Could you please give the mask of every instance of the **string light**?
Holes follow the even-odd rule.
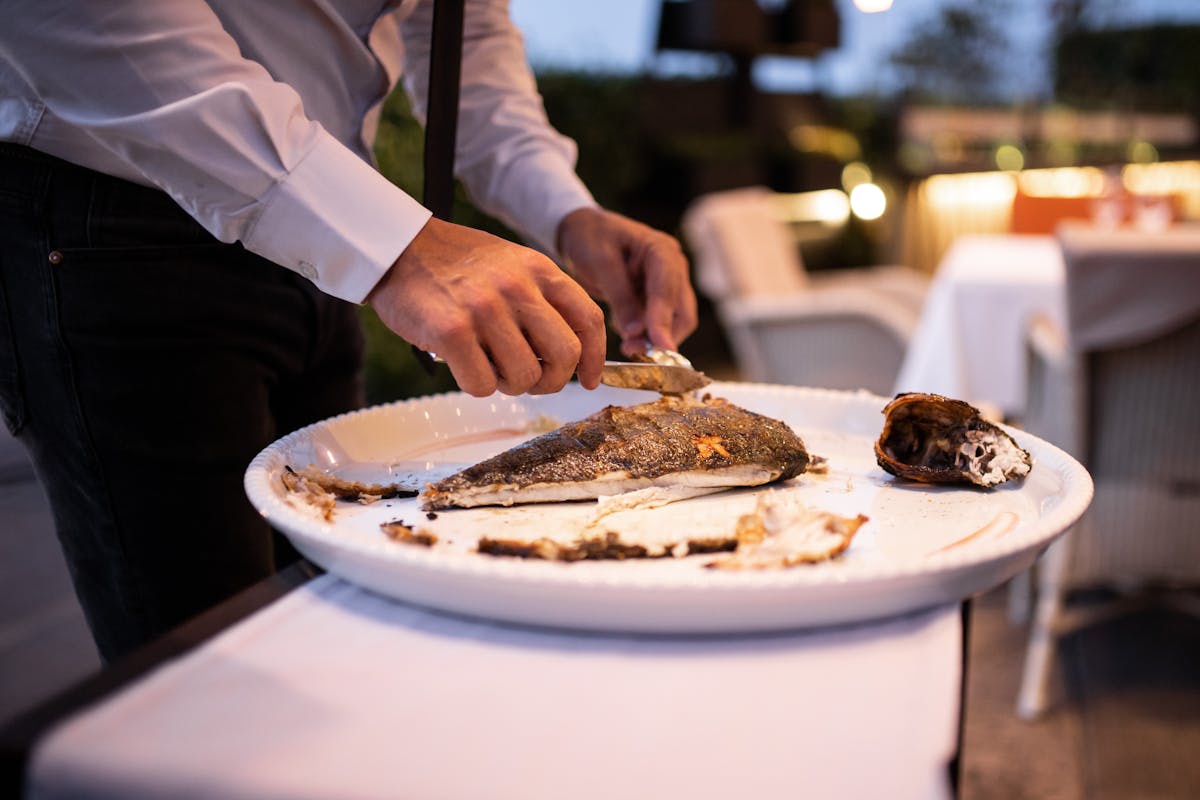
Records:
[[[874,220],[882,216],[886,209],[887,204],[885,195],[880,187],[872,183],[863,183],[854,187],[850,194],[850,207],[854,214],[862,220]]]

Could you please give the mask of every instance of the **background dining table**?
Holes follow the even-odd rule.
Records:
[[[895,384],[895,391],[931,392],[960,399],[998,411],[1003,417],[1020,420],[1026,408],[1029,332],[1039,316],[1061,332],[1073,328],[1071,347],[1081,351],[1097,346],[1137,342],[1194,315],[1200,303],[1196,277],[1200,266],[1200,225],[1183,223],[1160,230],[1143,230],[1135,227],[1107,228],[1073,220],[1060,224],[1053,235],[1006,234],[964,235],[956,239],[939,264]],[[1087,264],[1088,276],[1072,284],[1068,293],[1063,254],[1066,248]],[[1068,314],[1074,315],[1076,325],[1067,325]]]
[[[582,632],[518,626],[446,614],[373,594],[328,573],[300,584],[194,647],[70,708],[24,728],[29,748],[21,765],[29,798],[456,798],[866,797],[941,798],[953,795],[952,765],[958,748],[963,672],[963,618],[957,603],[896,617],[831,628],[737,635],[672,636]],[[0,737],[11,760],[14,735]]]
[[[1060,327],[1065,326],[1064,268],[1061,247],[1052,235],[987,234],[959,236],[937,266],[916,330],[910,342],[894,387],[896,392],[918,391],[944,395],[996,410],[1007,417],[1019,417],[1025,408],[1027,363],[1026,340],[1032,320],[1041,314]]]

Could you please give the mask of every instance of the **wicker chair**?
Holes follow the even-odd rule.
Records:
[[[1131,251],[1123,264],[1119,252],[1091,250],[1060,231],[1066,269],[1069,332],[1056,330],[1043,320],[1036,323],[1031,336],[1030,397],[1024,427],[1075,454],[1093,475],[1096,490],[1092,506],[1076,526],[1050,548],[1036,566],[1036,601],[1017,709],[1023,718],[1037,717],[1047,706],[1047,687],[1057,639],[1065,633],[1150,603],[1164,602],[1200,614],[1200,600],[1191,590],[1200,585],[1200,246],[1153,253]],[[1073,590],[1104,588],[1108,602],[1071,603]],[[1153,289],[1154,277],[1169,276],[1169,289]],[[1141,323],[1131,322],[1140,303],[1143,313]]]
[[[729,339],[741,377],[751,381],[866,390],[890,395],[909,339],[916,325],[927,284],[926,277],[904,267],[878,267],[807,275],[794,236],[779,212],[773,192],[759,186],[704,195],[690,206],[683,219],[684,236],[693,254],[698,288],[714,302],[718,317]]]

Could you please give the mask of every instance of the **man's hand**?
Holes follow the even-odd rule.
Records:
[[[558,392],[576,371],[583,387],[596,388],[606,351],[603,312],[576,282],[542,254],[483,232],[433,218],[424,227],[367,298],[385,324],[404,339],[445,359],[460,389],[475,396],[486,396],[497,390],[509,395]]]
[[[647,339],[655,346],[676,350],[680,342],[695,330],[697,323],[696,298],[690,282],[687,262],[678,243],[673,237],[616,213],[596,208],[583,208],[568,214],[558,227],[558,247],[569,268],[583,286],[594,296],[608,302],[617,329],[622,338],[621,350],[630,356],[643,350]]]

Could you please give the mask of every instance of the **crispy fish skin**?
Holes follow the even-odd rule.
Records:
[[[586,499],[595,499],[606,485],[632,489],[680,483],[707,485],[757,485],[793,477],[804,471],[810,459],[801,439],[783,422],[741,408],[723,399],[664,396],[657,401],[633,406],[609,406],[582,420],[567,424],[477,464],[428,487],[421,497],[426,509]]]

